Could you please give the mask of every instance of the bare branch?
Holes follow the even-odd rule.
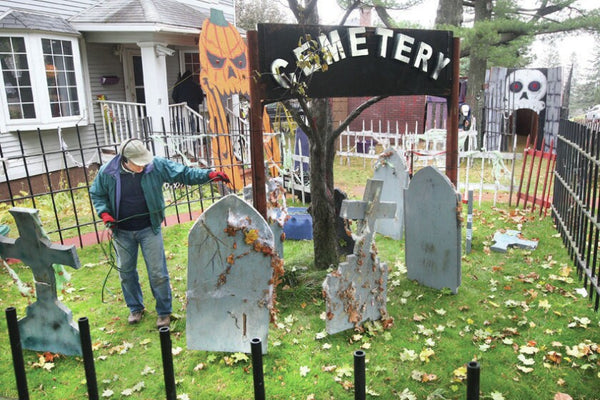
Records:
[[[384,99],[389,96],[377,96],[371,98],[364,102],[349,114],[346,118],[337,128],[333,130],[332,134],[332,138],[336,138],[348,127],[350,123],[360,115],[365,109],[378,102]]]

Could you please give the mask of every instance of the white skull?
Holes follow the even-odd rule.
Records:
[[[531,109],[538,113],[545,108],[545,101],[543,100],[547,91],[547,79],[542,71],[535,69],[522,69],[515,71],[508,75],[506,82],[506,95],[508,103],[507,105],[509,110],[527,109]]]

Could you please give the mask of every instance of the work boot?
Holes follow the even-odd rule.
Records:
[[[144,312],[144,310],[139,310],[141,311],[135,311],[131,312],[128,318],[128,323],[131,324],[136,324],[140,322],[143,316]]]
[[[170,324],[170,315],[166,315],[164,316],[159,316],[157,320],[157,328],[159,329],[162,327],[168,327]]]

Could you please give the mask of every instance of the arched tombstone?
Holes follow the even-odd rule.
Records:
[[[376,232],[396,240],[402,240],[404,229],[404,191],[408,186],[409,178],[409,174],[405,159],[393,148],[387,148],[379,157],[375,166],[374,179],[383,181],[383,186],[381,196],[382,201],[396,202],[396,211],[393,218],[378,219],[375,226]]]
[[[267,351],[268,330],[274,295],[274,285],[283,272],[282,260],[275,254],[273,233],[264,219],[253,207],[232,193],[211,206],[200,216],[191,229],[188,238],[188,278],[186,332],[188,349],[233,352],[250,352],[250,342],[254,337],[261,340],[263,354]]]
[[[404,196],[405,226],[405,255],[408,278],[429,287],[440,289],[448,288],[456,294],[461,282],[461,224],[459,217],[460,194],[456,190],[448,178],[431,165],[418,171],[413,177]]]

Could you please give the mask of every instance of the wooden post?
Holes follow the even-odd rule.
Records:
[[[460,38],[453,38],[453,53],[452,57],[453,77],[451,92],[450,97],[447,102],[448,106],[447,134],[446,137],[446,175],[457,189],[458,187],[457,177],[458,161],[458,129],[459,109],[458,98],[459,94],[460,48]]]
[[[263,112],[262,95],[261,87],[255,72],[259,71],[258,42],[258,35],[257,31],[247,31],[248,47],[248,60],[250,79],[249,91],[250,93],[250,141],[251,159],[252,179],[253,207],[266,219],[267,217],[265,184],[266,184],[262,128],[262,116]]]

